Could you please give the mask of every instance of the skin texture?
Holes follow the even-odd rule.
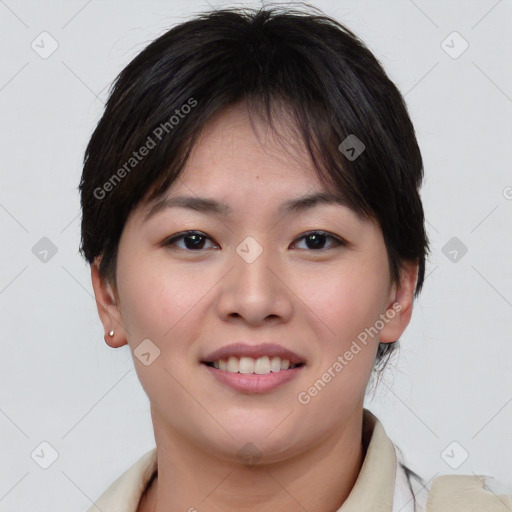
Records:
[[[115,336],[106,338],[111,348],[128,344],[132,353],[144,339],[151,339],[161,353],[148,367],[133,357],[138,377],[150,401],[158,458],[158,475],[141,502],[138,511],[270,511],[337,510],[351,491],[364,458],[361,441],[363,398],[380,342],[392,342],[399,338],[410,320],[417,266],[407,263],[400,283],[392,283],[382,232],[376,222],[359,218],[353,211],[341,205],[320,205],[298,214],[278,215],[278,207],[286,200],[324,190],[305,151],[283,127],[284,147],[261,121],[250,121],[243,105],[239,104],[223,111],[206,127],[179,179],[169,188],[168,196],[187,195],[213,198],[228,204],[234,212],[228,217],[181,208],[165,209],[143,223],[149,205],[143,203],[133,210],[122,233],[118,253],[117,288],[99,277],[97,261],[90,267],[98,311],[106,333],[115,328]],[[274,390],[258,395],[238,392],[214,379],[200,360],[210,352],[240,339],[252,344],[276,342],[304,357],[306,364],[299,376]],[[307,405],[299,403],[296,395],[307,390],[350,346],[359,333],[372,326],[397,301],[402,308]],[[188,230],[197,230],[207,235],[202,249],[187,249],[183,239],[168,247],[161,245],[169,236]],[[248,235],[254,238],[264,251],[249,264],[235,250]],[[328,236],[318,250],[302,236],[320,229],[348,242],[340,247]],[[236,454],[248,441],[255,445],[262,457],[256,465],[246,466]]]

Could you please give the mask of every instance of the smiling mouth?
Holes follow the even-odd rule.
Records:
[[[303,363],[291,364],[290,360],[274,356],[273,357],[265,356],[257,358],[231,356],[226,359],[221,359],[214,361],[203,361],[203,364],[216,369],[230,373],[252,374],[261,375],[280,372],[294,369],[305,365]]]

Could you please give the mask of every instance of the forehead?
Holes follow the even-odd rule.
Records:
[[[150,203],[142,203],[142,223],[161,212],[173,207],[180,207],[225,217],[244,213],[250,216],[285,215],[292,212],[297,214],[321,205],[342,206],[345,215],[355,216],[359,221],[368,220],[350,207],[351,202],[344,192],[326,184],[320,178],[309,153],[285,111],[282,117],[273,117],[271,127],[258,115],[250,115],[244,103],[239,103],[222,111],[206,125],[197,139],[185,166],[179,176],[163,194]]]
[[[261,182],[267,184],[271,181],[275,187],[280,181],[290,188],[291,184],[301,190],[313,188],[325,190],[318,177],[309,153],[297,136],[293,127],[285,118],[277,117],[273,120],[276,129],[271,128],[257,114],[250,115],[244,103],[239,103],[224,110],[207,124],[198,138],[180,178],[184,182],[214,189],[218,186],[228,185],[232,187],[235,183],[239,186],[247,182]]]

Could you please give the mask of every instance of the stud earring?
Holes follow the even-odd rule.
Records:
[[[114,335],[114,330],[112,330],[109,332],[109,336],[113,337]]]

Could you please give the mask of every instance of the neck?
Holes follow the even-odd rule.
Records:
[[[235,460],[230,460],[204,452],[188,440],[164,428],[157,414],[152,411],[157,447],[158,473],[140,503],[138,512],[232,512],[261,512],[271,510],[278,512],[303,512],[307,510],[337,511],[349,495],[357,479],[364,457],[362,441],[362,408],[352,415],[343,427],[331,433],[304,452],[272,464],[246,466]]]

